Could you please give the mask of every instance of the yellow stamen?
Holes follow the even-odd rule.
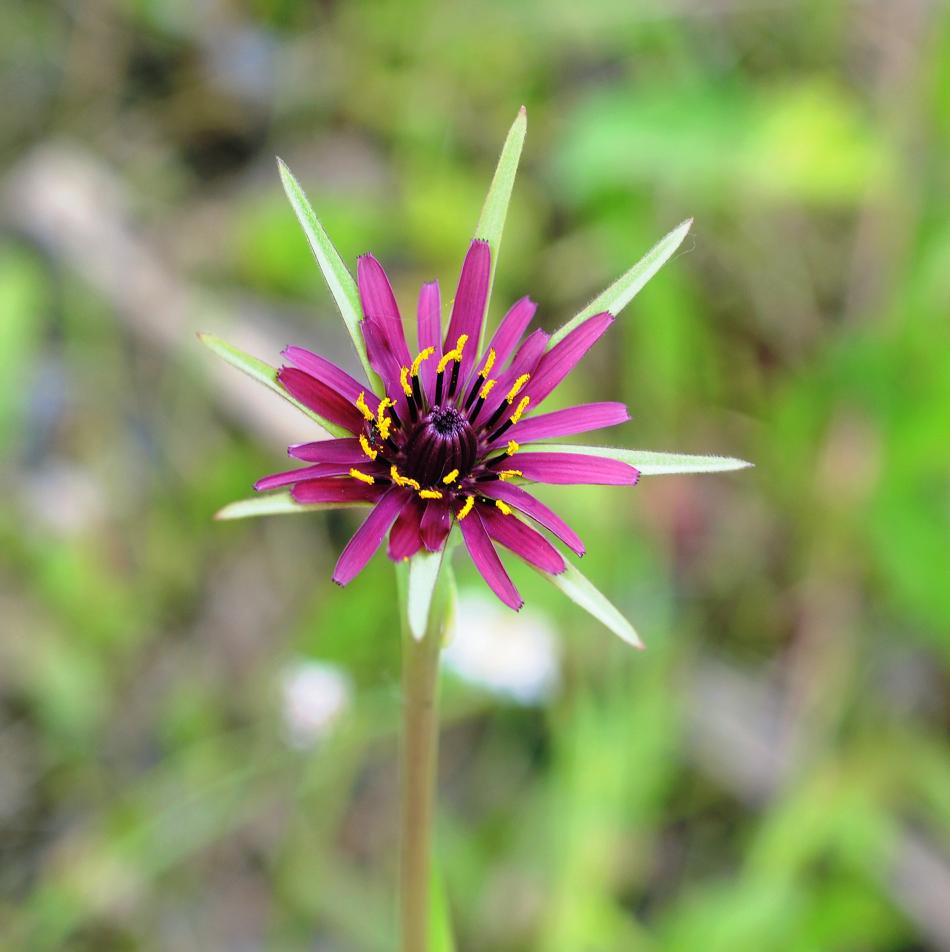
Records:
[[[394,401],[386,396],[379,404],[376,421],[380,436],[383,441],[388,439],[391,431],[392,421],[390,417],[385,415],[385,411],[390,407],[394,406]]]
[[[360,446],[367,457],[372,460],[375,460],[378,454],[378,451],[372,448],[364,434],[360,434],[359,439]]]
[[[350,476],[360,481],[370,485],[373,485],[375,481],[373,477],[367,474],[361,472],[355,468],[351,468],[349,472]]]
[[[441,359],[437,367],[437,372],[442,373],[453,360],[459,361],[461,360],[464,347],[468,339],[468,335],[462,333],[457,340],[456,347],[444,355]]]
[[[473,495],[468,495],[462,507],[457,514],[457,520],[460,521],[464,519],[471,511],[474,505],[475,499]]]
[[[520,446],[515,440],[509,440],[507,445],[507,449],[506,451],[507,455],[512,456],[519,450]]]
[[[423,489],[418,492],[419,497],[423,499],[440,499],[444,497],[441,491],[428,489]]]
[[[499,499],[494,502],[496,506],[505,516],[511,515],[512,511],[511,507],[501,500]]]
[[[521,400],[515,412],[509,418],[513,424],[518,422],[530,402],[530,397],[525,395]]]
[[[504,470],[498,471],[498,478],[504,481],[518,477],[522,477],[523,475],[522,471],[515,469]]]
[[[365,391],[361,391],[356,401],[356,405],[367,421],[374,421],[374,415],[366,403],[365,398]]]
[[[413,362],[410,369],[410,376],[414,377],[418,376],[421,364],[434,354],[435,348],[431,346],[421,351],[417,356]]]
[[[448,485],[455,481],[459,474],[459,469],[454,469],[443,478],[443,483]]]
[[[482,387],[479,395],[481,399],[486,399],[494,387],[497,383],[497,379],[488,379]]]
[[[408,379],[410,371],[408,367],[402,367],[400,371],[400,383],[404,392],[407,397],[412,397],[412,388]]]
[[[405,487],[410,487],[418,491],[421,488],[419,483],[414,479],[401,475],[395,465],[392,464],[390,474],[392,479],[398,486]]]
[[[496,354],[493,348],[490,348],[485,364],[478,375],[484,378],[487,378],[490,371],[494,364],[496,358]]]
[[[531,375],[526,373],[519,377],[511,388],[506,396],[506,400],[510,405],[517,394],[530,379]]]

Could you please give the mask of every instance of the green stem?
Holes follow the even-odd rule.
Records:
[[[408,624],[403,626],[402,642],[403,648],[403,722],[401,776],[402,791],[401,814],[401,948],[404,952],[427,952],[429,945],[429,922],[432,838],[438,738],[438,678],[439,656],[447,620],[446,603],[437,597],[431,607],[429,620],[424,636],[417,640],[411,635]]]

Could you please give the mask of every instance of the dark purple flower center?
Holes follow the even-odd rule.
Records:
[[[477,448],[477,438],[472,427],[464,415],[454,407],[437,406],[419,420],[410,433],[404,448],[405,458],[405,474],[416,480],[423,486],[437,486],[452,470],[457,470],[459,479],[464,478],[471,470],[476,460]]]

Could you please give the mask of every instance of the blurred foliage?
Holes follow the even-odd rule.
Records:
[[[448,297],[505,132],[522,101],[530,113],[526,152],[510,213],[492,311],[529,292],[552,330],[688,214],[698,218],[684,249],[635,301],[562,398],[627,400],[634,421],[609,436],[629,446],[742,455],[758,468],[724,477],[645,479],[633,492],[594,487],[546,494],[589,544],[584,569],[636,623],[650,650],[634,655],[518,565],[512,570],[531,606],[547,613],[563,644],[563,688],[537,709],[517,708],[446,678],[439,854],[459,949],[503,952],[950,949],[950,774],[947,739],[950,648],[950,166],[950,14],[941,3],[567,2],[194,3],[139,0],[39,4],[13,0],[0,6],[0,222],[0,947],[12,949],[392,949],[398,659],[393,575],[382,556],[345,592],[328,581],[335,554],[354,527],[350,513],[217,526],[210,515],[281,463],[289,418],[251,418],[198,351],[191,333],[216,314],[220,332],[250,328],[275,351],[291,340],[345,360],[347,339],[280,188],[274,154],[294,168],[347,261],[369,248],[383,259],[409,314],[420,282],[438,276]],[[356,699],[334,733],[309,752],[284,742],[280,671],[301,655],[341,664],[355,681]],[[98,173],[24,187],[58,155]],[[110,247],[81,240],[107,226],[125,239]],[[30,199],[46,198],[61,217],[51,229]],[[151,261],[169,278],[161,287],[136,277]]]

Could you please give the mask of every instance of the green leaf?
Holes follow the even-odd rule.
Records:
[[[421,551],[409,560],[406,607],[408,627],[413,638],[418,641],[424,637],[427,629],[433,598],[442,568],[446,547],[435,553]]]
[[[300,504],[294,500],[289,492],[283,492],[261,495],[230,503],[213,515],[215,520],[234,520],[268,515],[313,512],[363,507],[371,504],[366,502],[351,502]]]
[[[573,601],[626,642],[636,648],[643,650],[644,646],[633,627],[616,608],[573,564],[568,563],[567,569],[559,575],[554,575],[538,570],[539,574],[559,589]]]
[[[635,467],[643,476],[685,474],[715,473],[739,470],[755,465],[736,458],[712,455],[706,456],[701,455],[681,454],[644,450],[573,444],[537,444],[530,447],[526,444],[524,450],[595,455],[619,460]]]
[[[527,110],[522,106],[507,136],[476,227],[475,238],[488,240],[491,255],[489,286],[486,298],[486,315],[500,251],[501,241],[509,203],[527,130]],[[484,328],[483,322],[477,353],[482,351]]]
[[[382,384],[369,362],[360,326],[362,311],[357,284],[330,240],[301,187],[284,162],[278,158],[278,166],[284,189],[298,219],[307,237],[309,244],[346,324],[355,349],[372,388],[382,393]]]
[[[429,939],[432,952],[455,952],[455,943],[453,937],[449,908],[444,881],[437,858],[433,857],[430,880],[430,894]]]
[[[658,271],[679,247],[690,229],[693,219],[690,218],[683,222],[656,244],[631,268],[573,318],[552,335],[549,344],[549,349],[555,345],[571,331],[589,317],[602,312],[607,311],[616,316]]]
[[[320,416],[297,400],[282,387],[277,378],[277,370],[265,362],[246,353],[211,334],[200,332],[197,336],[202,343],[232,366],[258,381],[290,403],[333,435],[345,437],[351,435],[346,429]]]

